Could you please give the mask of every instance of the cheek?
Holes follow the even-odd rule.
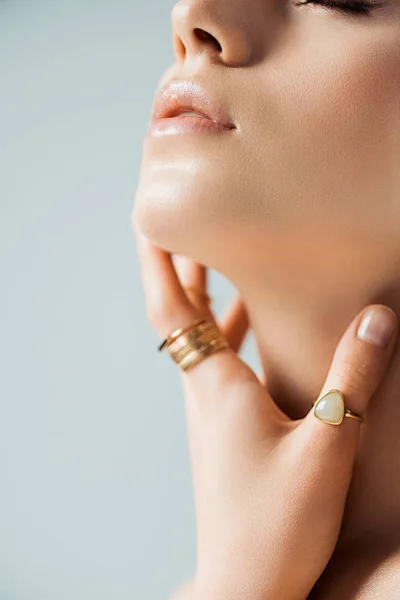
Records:
[[[388,27],[388,31],[371,32],[368,27],[361,33],[357,30],[349,34],[327,37],[321,47],[307,49],[307,55],[299,56],[297,64],[296,85],[287,91],[285,106],[291,114],[285,118],[290,127],[285,134],[287,144],[282,169],[290,174],[286,190],[294,200],[290,207],[300,218],[305,217],[329,226],[327,218],[332,225],[364,230],[376,225],[389,229],[395,225],[400,213],[400,175],[398,167],[400,155],[400,30]]]

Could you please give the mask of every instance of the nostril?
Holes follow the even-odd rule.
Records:
[[[177,57],[182,59],[185,57],[186,49],[184,44],[182,40],[178,35],[174,33],[173,38],[173,44]]]
[[[219,52],[222,52],[222,48],[220,44],[216,38],[206,31],[202,29],[198,28],[195,28],[194,31],[195,34],[200,41],[210,42],[212,44],[217,48]]]

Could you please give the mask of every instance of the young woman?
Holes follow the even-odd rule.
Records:
[[[198,527],[198,563],[195,577],[183,594],[191,600],[381,599],[400,599],[400,401],[400,359],[396,344],[400,294],[400,1],[327,0],[323,3],[262,0],[180,0],[171,12],[176,60],[161,80],[144,146],[141,174],[133,211],[150,320],[180,370],[186,398]],[[218,328],[208,302],[206,266],[219,271],[237,286],[240,295]],[[261,382],[237,354],[249,323],[253,328],[264,372]]]

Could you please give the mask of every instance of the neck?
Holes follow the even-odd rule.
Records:
[[[343,244],[342,251],[335,249],[334,260],[327,260],[325,251],[323,263],[319,261],[317,249],[313,248],[314,256],[306,256],[302,247],[302,260],[292,254],[289,259],[287,251],[273,255],[274,263],[256,267],[243,269],[234,282],[241,293],[247,308],[251,325],[255,338],[268,389],[279,407],[293,419],[304,417],[319,394],[328,373],[335,349],[343,333],[357,313],[370,304],[381,303],[390,307],[400,316],[400,287],[396,281],[392,264],[388,267],[385,261],[380,261],[375,247],[369,257],[367,247],[353,261],[347,258],[353,256],[347,244]],[[394,511],[399,522],[399,510],[393,498],[400,498],[400,488],[397,494],[393,488],[396,480],[394,473],[400,468],[400,438],[398,431],[400,420],[400,353],[397,346],[385,379],[376,392],[368,410],[360,439],[360,450],[354,476],[343,530],[348,538],[359,537],[372,529],[381,532],[393,526]],[[271,256],[271,252],[266,252],[265,256]]]
[[[256,341],[264,374],[270,393],[278,404],[290,417],[295,419],[303,417],[319,394],[328,373],[335,349],[340,339],[354,317],[364,308],[370,304],[381,303],[391,307],[400,316],[400,294],[393,290],[366,289],[350,294],[348,286],[338,286],[332,289],[321,284],[311,293],[295,285],[291,289],[281,290],[264,288],[258,283],[257,289],[244,289],[243,295]],[[400,376],[400,356],[395,354],[392,361],[391,372],[398,371]],[[385,388],[390,393],[396,390]]]

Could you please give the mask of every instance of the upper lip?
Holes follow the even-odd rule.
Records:
[[[175,81],[170,82],[162,87],[157,94],[154,104],[152,116],[152,120],[163,118],[173,117],[185,112],[192,111],[229,129],[237,128],[227,113],[218,101],[213,98],[198,84],[192,81],[186,80]]]

